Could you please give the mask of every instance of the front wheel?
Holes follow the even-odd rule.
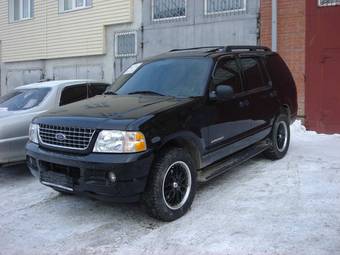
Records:
[[[148,212],[153,217],[165,221],[172,221],[177,219],[184,215],[189,209],[193,201],[196,191],[196,182],[197,176],[192,159],[188,152],[180,148],[172,148],[161,153],[161,154],[156,161],[151,172],[145,193],[143,197],[144,203]]]
[[[264,156],[267,158],[274,160],[280,159],[284,157],[286,155],[289,148],[290,142],[290,130],[289,119],[287,115],[285,114],[280,114],[277,118],[273,126],[271,137],[272,144],[270,148],[266,151],[264,152]]]

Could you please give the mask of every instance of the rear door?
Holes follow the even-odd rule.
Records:
[[[259,132],[271,126],[279,107],[279,103],[277,99],[277,92],[273,89],[271,81],[267,71],[264,66],[262,57],[257,57],[246,55],[241,55],[239,59],[242,70],[244,89],[244,94],[246,103],[249,107],[248,108],[248,114],[250,122],[249,135]]]

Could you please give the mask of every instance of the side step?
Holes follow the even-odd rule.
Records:
[[[270,147],[270,142],[267,140],[260,142],[230,156],[221,161],[218,162],[198,171],[198,182],[206,182],[218,176],[239,165],[261,153]]]

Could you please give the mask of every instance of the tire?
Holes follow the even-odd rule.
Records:
[[[162,152],[156,160],[152,168],[147,185],[145,193],[143,195],[143,201],[149,215],[162,221],[171,222],[183,216],[190,208],[196,193],[197,181],[197,174],[191,157],[189,153],[183,149],[179,148],[172,148]]]
[[[273,128],[270,137],[272,144],[270,148],[264,152],[264,156],[269,159],[274,160],[282,159],[287,153],[290,143],[290,124],[287,114],[281,113],[277,118],[273,126]]]

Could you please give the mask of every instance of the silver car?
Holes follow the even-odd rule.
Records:
[[[65,80],[61,81],[53,81],[37,83],[19,87],[5,95],[0,97],[0,165],[18,162],[25,160],[25,145],[28,139],[28,132],[30,123],[34,117],[46,111],[53,110],[65,105],[101,94],[104,92],[109,85],[102,82],[89,80]]]

